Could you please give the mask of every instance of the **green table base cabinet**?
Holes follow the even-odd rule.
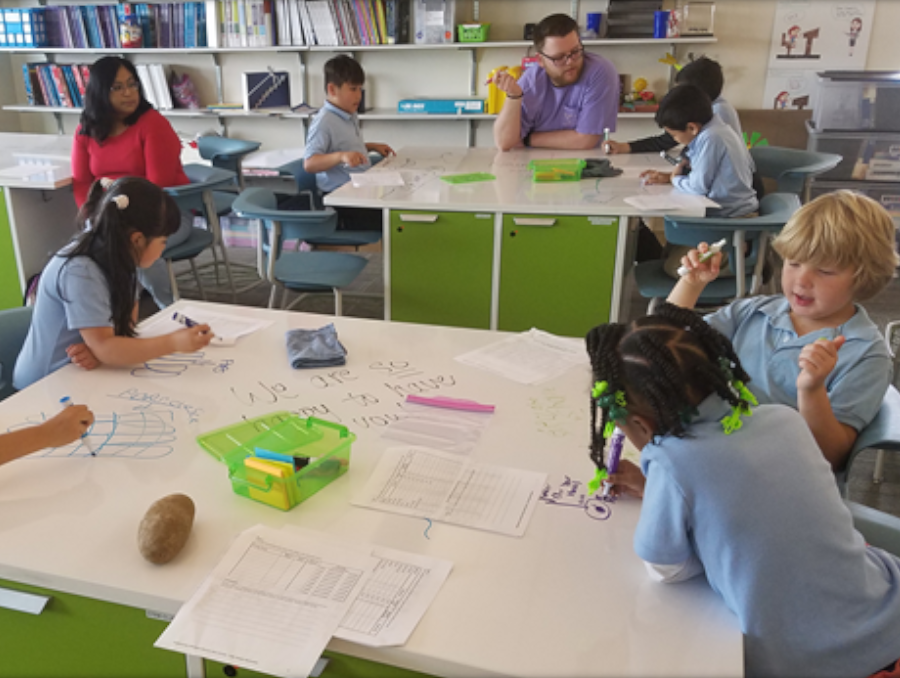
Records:
[[[498,330],[524,331],[534,327],[557,335],[583,337],[591,327],[609,321],[612,296],[619,221],[613,217],[558,216],[505,214],[503,218],[498,313]]]
[[[397,210],[390,213],[391,232],[390,241],[390,290],[391,320],[486,329],[490,326],[494,215],[490,213],[428,212]]]
[[[21,306],[23,300],[20,290],[19,273],[16,259],[6,201],[5,189],[0,188],[0,310]]]
[[[431,676],[400,668],[326,651],[322,655],[329,660],[319,678],[432,678]],[[205,678],[273,678],[269,675],[209,660],[204,660]]]
[[[185,678],[187,674],[185,655],[152,647],[154,643],[165,629],[167,622],[149,618],[143,610],[32,586],[0,580],[0,588],[51,597],[41,614],[32,614],[0,607],[0,677],[5,678],[157,678]]]

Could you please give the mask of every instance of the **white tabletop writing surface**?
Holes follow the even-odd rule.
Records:
[[[96,458],[80,445],[52,450],[0,467],[0,577],[172,614],[189,598],[241,531],[260,522],[273,527],[294,525],[452,561],[453,571],[406,645],[376,650],[334,639],[333,650],[446,676],[739,675],[742,670],[742,639],[735,619],[703,580],[666,586],[651,582],[630,544],[641,504],[635,500],[602,501],[586,495],[585,483],[593,473],[588,457],[590,372],[587,359],[558,378],[537,386],[522,385],[456,361],[454,357],[504,338],[500,333],[211,305],[210,309],[272,320],[272,326],[239,339],[236,345],[158,359],[138,367],[83,372],[70,365],[0,404],[0,431],[55,413],[62,395],[90,405],[98,419],[90,435]],[[463,398],[497,406],[470,460],[547,474],[547,485],[521,538],[352,506],[351,500],[364,486],[385,449],[397,444],[382,438],[379,432],[398,416],[406,394]],[[283,512],[232,493],[225,466],[195,443],[198,434],[280,410],[337,421],[357,434],[348,473],[290,512]],[[139,522],[152,501],[176,491],[192,496],[198,512],[186,548],[169,564],[159,567],[142,560],[135,541]],[[283,334],[290,328],[317,328],[333,321],[348,354],[345,366],[295,371],[288,364]]]

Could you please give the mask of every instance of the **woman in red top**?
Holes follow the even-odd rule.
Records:
[[[99,59],[92,65],[79,127],[74,138],[71,161],[76,202],[80,208],[86,200],[89,188],[99,178],[117,179],[124,176],[135,176],[144,178],[162,187],[176,186],[190,183],[180,162],[181,142],[170,124],[144,97],[135,66],[122,57],[110,56]],[[139,270],[140,283],[152,293],[157,304],[162,308],[174,302],[164,259],[160,259],[149,268]],[[185,214],[178,231],[168,238],[167,246],[179,244],[189,237],[193,217]]]

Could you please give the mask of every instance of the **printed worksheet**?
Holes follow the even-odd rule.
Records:
[[[307,677],[378,562],[367,550],[342,547],[329,540],[319,539],[311,532],[301,535],[256,525],[239,535],[226,554],[192,598],[183,606],[156,643],[156,647],[198,656],[278,676]]]
[[[545,483],[547,474],[520,470],[489,464],[476,463],[451,453],[426,448],[409,446],[386,449],[364,489],[352,503],[363,507],[431,519],[443,522],[516,536],[523,536]]]
[[[576,365],[588,363],[582,340],[556,336],[540,330],[533,328],[528,331],[503,339],[497,342],[456,357],[456,361],[501,375],[519,383],[528,384],[538,384],[558,376]]]
[[[400,171],[382,170],[371,170],[366,172],[351,174],[351,182],[354,187],[379,186],[403,186],[405,183]]]
[[[249,317],[229,314],[190,305],[186,305],[177,312],[193,321],[202,324],[209,324],[215,336],[232,340],[272,325],[272,321]],[[159,313],[141,324],[138,329],[138,335],[143,338],[158,336],[170,333],[185,327],[172,318],[173,310]]]

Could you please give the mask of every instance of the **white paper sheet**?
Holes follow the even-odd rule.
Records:
[[[650,211],[660,211],[696,208],[700,206],[705,207],[719,207],[719,204],[706,197],[673,192],[668,192],[664,194],[645,193],[640,195],[625,197],[623,201],[639,209]]]
[[[380,170],[376,171],[367,171],[363,173],[359,173],[351,174],[351,182],[354,187],[383,186],[403,186],[405,183],[400,171]]]
[[[500,375],[522,384],[538,384],[558,376],[575,365],[586,364],[587,359],[582,340],[556,336],[533,328],[530,330],[456,357],[458,362],[483,369]]]
[[[359,545],[379,561],[372,573],[366,580],[361,591],[354,601],[335,634],[338,638],[373,647],[404,645],[434,599],[452,569],[452,562],[379,546]],[[289,525],[282,528],[286,532],[311,532],[305,528]],[[337,539],[323,533],[313,533],[320,539]]]
[[[401,414],[400,418],[390,423],[382,432],[383,438],[411,445],[418,445],[463,455],[468,454],[474,449],[493,418],[493,412],[476,412],[430,406],[409,402],[400,404]]]
[[[367,552],[336,546],[332,541],[256,526],[239,535],[226,554],[192,598],[180,610],[156,643],[156,647],[207,658],[278,676],[307,677],[377,563]]]
[[[231,315],[188,305],[178,311],[185,316],[199,323],[208,323],[216,337],[232,340],[272,325],[272,321]],[[141,325],[138,329],[138,337],[147,338],[167,334],[183,328],[183,325],[172,319],[172,312],[163,312]]]
[[[546,474],[520,470],[493,465],[475,463],[447,452],[412,446],[387,449],[363,490],[352,502],[362,507],[427,518],[443,522],[516,536],[523,536],[545,483]]]

